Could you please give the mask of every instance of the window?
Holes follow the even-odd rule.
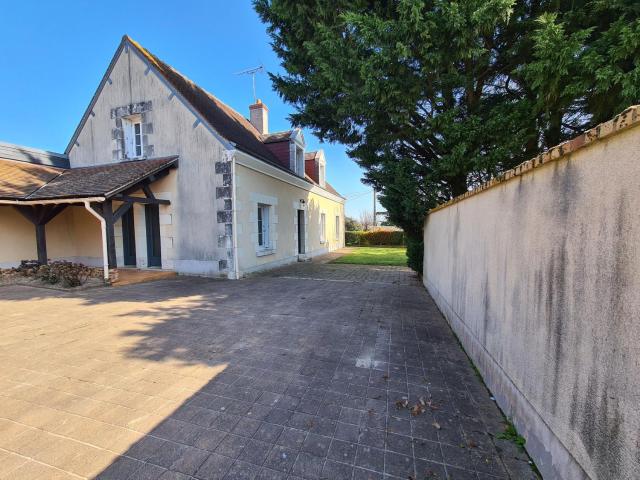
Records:
[[[259,204],[257,212],[258,228],[258,244],[260,248],[266,249],[270,249],[269,232],[269,227],[270,223],[269,212],[270,209],[268,205]]]
[[[137,122],[139,123],[134,123],[134,142],[135,156],[138,157],[142,156],[142,142],[141,123]]]
[[[325,213],[321,213],[320,218],[320,241],[321,243],[325,243],[326,239],[326,215]]]
[[[336,216],[335,219],[335,238],[336,240],[340,240],[340,216]]]
[[[143,138],[141,118],[140,115],[135,115],[127,118],[123,118],[123,125],[125,145],[125,154],[126,158],[139,158],[143,156]]]

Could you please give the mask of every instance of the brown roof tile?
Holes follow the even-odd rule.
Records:
[[[5,199],[23,199],[45,184],[61,174],[65,170],[60,168],[7,159],[0,159],[0,198]]]
[[[293,131],[289,130],[288,131],[274,132],[274,133],[262,135],[262,141],[265,143],[272,143],[286,141],[290,140]]]
[[[150,176],[175,164],[178,156],[167,157],[94,166],[68,169],[63,169],[31,164],[17,161],[0,159],[0,198],[19,200],[37,200],[104,196],[109,197]]]
[[[263,142],[262,136],[245,117],[196,84],[169,65],[165,63],[129,37],[125,37],[162,75],[206,120],[210,125],[226,139],[236,144],[238,148],[263,160],[281,166],[278,160]]]

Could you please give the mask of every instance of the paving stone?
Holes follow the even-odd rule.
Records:
[[[329,449],[331,442],[331,438],[311,433],[309,433],[305,440],[301,449],[303,453],[304,452],[318,457],[325,457]]]
[[[360,429],[357,425],[347,424],[338,421],[334,438],[345,441],[353,443],[357,442],[359,437]]]
[[[306,479],[317,479],[321,478],[322,470],[324,463],[324,459],[307,453],[300,453],[294,464],[293,470],[293,474]]]
[[[244,462],[240,461],[236,461],[231,467],[225,476],[223,480],[254,480],[258,474],[260,470],[259,466]]]
[[[308,263],[294,265],[235,282],[186,277],[117,289],[107,288],[65,293],[22,287],[3,287],[0,311],[11,311],[16,316],[0,318],[3,340],[0,410],[12,427],[0,421],[0,446],[26,453],[43,462],[0,460],[20,478],[67,478],[72,471],[89,478],[132,477],[139,479],[181,479],[194,474],[198,479],[251,478],[274,480],[327,476],[337,478],[406,480],[406,471],[428,469],[441,476],[444,462],[451,478],[535,480],[526,455],[506,441],[494,439],[504,427],[502,416],[419,281],[405,268]],[[398,409],[394,402],[404,396],[414,403],[422,396],[435,406],[414,418],[407,408]],[[262,306],[258,315],[254,308],[256,301]]]
[[[231,458],[213,453],[207,459],[199,468],[196,474],[197,478],[205,480],[222,480],[229,469],[234,462]]]
[[[384,456],[385,452],[382,450],[360,445],[357,450],[355,465],[359,467],[377,472],[384,473],[384,466],[385,460]]]
[[[356,467],[354,469],[354,473],[353,480],[383,480],[383,474],[381,473],[371,471]]]
[[[328,458],[336,461],[345,463],[349,464],[353,464],[355,460],[357,449],[357,445],[353,443],[346,442],[334,439],[331,443],[328,453]]]
[[[219,444],[215,451],[218,454],[227,456],[233,458],[237,458],[242,452],[249,442],[250,441],[248,438],[232,434],[228,434]]]
[[[282,446],[276,445],[278,446],[273,447],[265,462],[265,466],[266,466],[272,469],[288,473],[292,468],[297,456],[297,452]]]
[[[451,476],[447,477],[444,466],[441,464],[436,463],[420,459],[416,459],[415,462],[416,474],[416,478],[427,479],[427,480],[434,479],[441,479],[450,478],[448,479],[453,480],[456,478]]]
[[[255,480],[286,480],[287,474],[283,472],[278,471],[263,467],[258,474]]]
[[[278,445],[286,447],[295,450],[300,449],[302,446],[306,437],[307,433],[304,431],[286,427],[288,428],[285,428],[276,442]]]
[[[323,467],[322,474],[321,478],[325,479],[338,480],[351,480],[353,476],[353,466],[342,463],[338,463],[327,459]]]
[[[271,443],[275,443],[275,442],[283,431],[283,427],[278,425],[263,422],[255,433],[253,438],[258,440]]]
[[[272,444],[259,441],[254,439],[249,442],[238,458],[239,460],[258,465],[262,465],[264,462],[270,450],[271,450]]]
[[[415,468],[413,459],[408,456],[386,451],[384,457],[384,467],[385,473],[404,478],[411,476],[415,476]]]

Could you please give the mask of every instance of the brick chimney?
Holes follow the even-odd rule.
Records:
[[[250,123],[257,129],[260,134],[268,134],[268,108],[258,99],[255,104],[249,105],[250,113]]]

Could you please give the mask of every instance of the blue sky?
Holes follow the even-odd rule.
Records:
[[[179,3],[164,1],[109,2],[65,1],[49,2],[0,0],[0,6],[4,19],[0,35],[0,64],[4,73],[0,76],[0,140],[60,152],[64,149],[125,32],[159,57],[246,116],[253,98],[250,76],[238,76],[233,73],[262,63],[269,72],[281,71],[278,60],[271,49],[265,27],[258,18],[249,0],[219,1],[184,1]],[[347,198],[346,214],[357,217],[362,210],[371,210],[372,197],[367,186],[361,183],[362,170],[348,158],[342,145],[322,144],[309,131],[305,131],[308,150],[323,148],[327,156],[327,177],[331,184]],[[292,111],[272,89],[267,74],[257,75],[257,94],[270,109],[270,131],[288,129],[287,117]]]

